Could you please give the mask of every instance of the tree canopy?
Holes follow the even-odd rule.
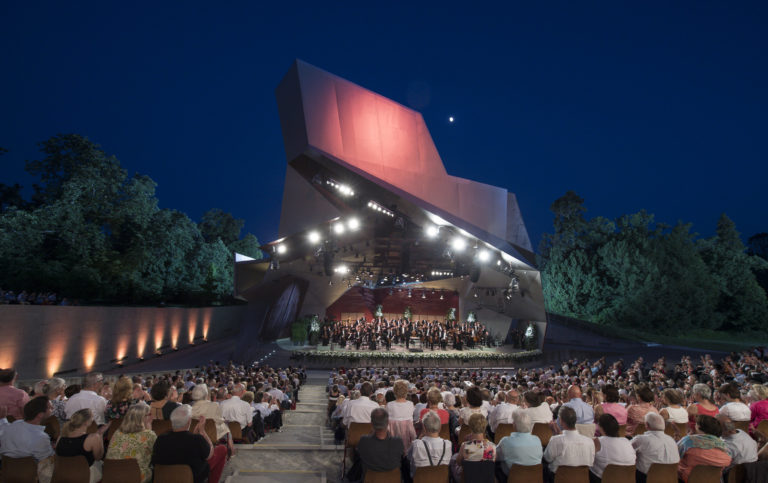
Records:
[[[130,177],[115,156],[109,156],[97,145],[81,135],[69,134],[55,136],[39,144],[43,159],[26,162],[26,170],[39,179],[30,200],[23,200],[20,185],[8,186],[0,184],[0,286],[19,290],[54,291],[66,297],[122,303],[153,303],[161,301],[188,303],[211,302],[229,297],[232,291],[233,251],[258,259],[262,257],[256,237],[251,234],[240,237],[244,222],[219,209],[209,210],[198,224],[179,211],[159,208],[155,193],[156,183],[147,176],[136,174]]]
[[[699,328],[738,331],[754,331],[768,329],[768,299],[757,278],[768,269],[768,263],[757,255],[764,252],[764,238],[757,236],[750,239],[750,253],[744,246],[733,222],[724,214],[718,219],[716,235],[710,238],[700,238],[691,231],[691,225],[680,222],[673,226],[656,222],[653,215],[643,211],[611,220],[601,217],[586,219],[583,199],[571,190],[551,205],[554,216],[554,232],[543,236],[540,248],[540,262],[547,309],[553,312],[602,324],[641,328],[645,331],[667,332]]]

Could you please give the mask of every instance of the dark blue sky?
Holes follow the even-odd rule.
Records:
[[[276,237],[286,162],[273,90],[296,57],[421,111],[449,173],[503,187],[517,194],[534,246],[551,225],[550,203],[570,188],[585,198],[590,215],[616,216],[646,208],[664,222],[690,221],[698,233],[711,235],[720,212],[726,212],[745,236],[767,230],[768,3],[760,2],[537,2],[508,6],[442,2],[418,6],[389,2],[382,9],[358,7],[358,2],[221,2],[48,2],[6,1],[0,3],[0,145],[11,151],[0,159],[3,183],[32,184],[23,170],[23,160],[37,158],[36,143],[58,133],[83,133],[118,158],[129,171],[148,175],[157,182],[161,207],[181,209],[196,221],[206,209],[218,207],[246,220],[246,227],[264,243]]]

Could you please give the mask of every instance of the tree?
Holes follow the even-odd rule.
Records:
[[[234,218],[231,214],[227,213],[220,209],[212,209],[203,214],[199,227],[200,231],[206,242],[210,243],[215,241],[217,238],[222,240],[224,244],[228,246],[238,240],[242,229],[244,225],[244,220]]]

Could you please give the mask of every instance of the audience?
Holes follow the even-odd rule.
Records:
[[[750,406],[750,410],[751,414],[750,419],[750,430],[754,431],[762,420],[768,419],[768,386],[761,384],[754,384],[750,390],[750,394],[754,402]]]
[[[554,476],[559,466],[593,466],[595,454],[595,445],[591,439],[580,434],[576,430],[577,415],[572,407],[564,406],[559,409],[558,418],[558,424],[562,433],[552,436],[543,455],[543,460],[547,463],[545,475],[547,481],[554,481]]]
[[[488,419],[491,432],[495,434],[499,424],[513,424],[513,414],[519,407],[517,404],[519,397],[518,391],[512,389],[507,392],[499,391],[498,396],[498,403],[489,413]]]
[[[344,426],[348,428],[352,422],[361,423],[366,423],[371,422],[371,415],[373,410],[379,408],[378,404],[370,399],[373,389],[370,382],[366,382],[360,385],[360,396],[356,399],[346,400],[343,405],[342,418]]]
[[[678,463],[680,459],[677,446],[673,438],[664,432],[665,424],[663,417],[657,413],[653,412],[648,412],[645,417],[644,422],[647,429],[645,433],[632,438],[631,444],[636,453],[636,477],[638,483],[645,483],[650,466],[655,463],[662,464],[671,464]]]
[[[531,434],[533,425],[529,413],[522,409],[516,409],[513,414],[514,432],[500,440],[497,446],[497,459],[500,463],[500,469],[503,475],[498,475],[500,481],[506,481],[510,468],[514,465],[532,466],[540,464],[542,460],[543,454],[541,442],[539,438]]]
[[[71,419],[75,412],[87,408],[92,410],[95,422],[99,425],[105,424],[105,414],[107,403],[106,399],[98,394],[103,385],[103,374],[96,372],[91,372],[85,376],[82,390],[67,399],[65,410],[67,419]]]
[[[102,469],[102,459],[104,455],[104,443],[103,436],[109,426],[104,425],[100,430],[94,433],[88,433],[89,427],[94,420],[93,411],[88,407],[75,412],[61,430],[61,436],[56,444],[56,454],[63,457],[84,456],[90,468],[90,483],[96,483],[101,481]]]
[[[7,415],[16,419],[24,419],[24,407],[30,399],[29,395],[25,392],[19,389],[14,386],[17,379],[17,372],[13,369],[0,369],[0,406],[7,407]]]
[[[222,413],[220,405],[213,401],[209,400],[209,393],[207,384],[197,384],[191,391],[193,403],[192,406],[192,417],[196,419],[202,418],[213,421],[215,425],[217,441],[213,441],[214,444],[220,440],[229,446],[230,451],[234,450],[233,443],[229,429],[222,417]]]
[[[136,459],[141,472],[142,483],[149,483],[152,479],[152,471],[150,465],[153,449],[157,436],[151,429],[152,414],[148,405],[142,401],[130,406],[123,417],[120,427],[112,436],[106,455],[106,459]]]
[[[409,387],[408,382],[404,380],[399,380],[394,383],[393,390],[395,400],[386,404],[386,409],[388,414],[389,426],[389,432],[391,436],[403,439],[403,448],[409,448],[414,439],[416,439],[416,434],[412,418],[414,411],[414,404],[407,399]]]
[[[716,418],[708,415],[697,415],[695,421],[695,433],[686,436],[679,441],[678,446],[680,461],[678,468],[678,476],[684,483],[688,483],[688,477],[695,466],[706,465],[724,468],[730,465],[732,459],[729,455],[726,443],[720,438],[722,431],[720,424]]]
[[[42,424],[52,413],[52,405],[47,397],[40,396],[27,401],[22,410],[22,417],[9,424],[4,413],[6,410],[4,406],[0,406],[0,455],[14,458],[33,457],[38,464],[38,478],[41,483],[46,483],[50,481],[53,470],[53,457],[54,453],[49,436],[45,432]]]
[[[114,386],[111,398],[107,403],[105,413],[107,422],[113,419],[118,419],[123,417],[127,412],[129,407],[137,401],[132,398],[133,394],[133,383],[129,377],[120,377]]]
[[[629,440],[624,437],[619,437],[619,425],[615,417],[609,414],[603,414],[598,420],[598,431],[600,436],[594,440],[595,448],[594,462],[590,469],[590,481],[594,483],[602,480],[603,472],[608,465],[613,465],[628,466],[635,465],[636,459],[636,452]]]
[[[738,385],[733,382],[719,386],[718,395],[724,402],[719,409],[719,414],[725,415],[732,421],[740,421],[738,422],[750,421],[751,413],[749,406],[743,403],[741,399],[741,394]]]
[[[151,400],[149,406],[152,419],[156,419],[169,420],[171,412],[180,405],[179,404],[170,400],[170,385],[165,381],[160,381],[151,386],[151,392],[150,390]]]
[[[595,419],[597,420],[604,414],[609,414],[613,416],[619,425],[627,425],[627,410],[625,406],[619,403],[619,392],[616,386],[609,384],[604,387],[602,391],[605,401],[595,406],[594,413]],[[687,412],[686,415],[686,420],[683,422],[687,422]]]
[[[722,438],[726,444],[728,454],[732,459],[731,465],[754,462],[758,460],[758,446],[756,441],[743,431],[736,428],[731,419],[722,412],[716,416],[721,425],[722,433]]]
[[[373,433],[361,437],[357,447],[357,452],[363,471],[372,471],[383,472],[390,471],[401,466],[401,462],[405,449],[401,438],[390,436],[388,431],[389,425],[389,417],[386,410],[377,406],[369,414],[368,422],[372,423]]]
[[[461,443],[459,450],[453,457],[451,461],[451,471],[453,476],[456,481],[462,481],[463,469],[461,464],[465,461],[490,461],[492,462],[496,460],[496,446],[485,437],[487,422],[486,416],[479,412],[474,412],[468,419],[468,425],[470,430],[470,434],[467,440]]]
[[[452,454],[451,441],[440,438],[439,433],[442,425],[440,416],[434,411],[430,411],[422,417],[422,422],[424,435],[420,438],[413,441],[408,452],[408,457],[410,464],[411,478],[418,467],[431,466],[449,465]]]

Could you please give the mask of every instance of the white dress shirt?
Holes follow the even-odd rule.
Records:
[[[536,407],[530,407],[525,409],[531,419],[532,424],[539,423],[550,423],[553,419],[553,415],[551,410],[545,402]]]
[[[751,412],[749,407],[745,404],[741,402],[729,402],[724,405],[720,408],[719,413],[725,415],[733,421],[751,421]]]
[[[491,430],[495,433],[499,424],[513,424],[513,419],[512,417],[515,410],[518,409],[519,406],[504,402],[497,405],[489,415],[488,420]]]
[[[745,432],[741,430],[737,430],[735,434],[723,437],[727,447],[728,453],[732,459],[732,465],[755,462],[758,458],[757,454],[758,450],[757,442]]]
[[[50,438],[45,432],[45,426],[31,424],[21,420],[17,420],[8,425],[6,418],[1,420],[4,424],[0,428],[0,455],[7,456],[13,458],[19,458],[31,456],[38,462],[54,454],[54,451],[51,445]]]
[[[88,390],[82,390],[68,399],[65,406],[65,410],[67,419],[71,419],[72,415],[79,410],[87,408],[92,409],[94,416],[94,420],[98,426],[105,424],[106,399],[92,391]]]
[[[452,454],[451,442],[442,438],[425,436],[420,440],[418,439],[413,441],[409,450],[409,456],[411,463],[411,477],[415,474],[416,468],[426,466],[430,466],[429,456],[431,456],[432,464],[436,466],[441,465],[449,465]]]
[[[600,442],[600,450],[595,453],[594,463],[590,469],[593,474],[601,478],[606,467],[610,464],[625,466],[635,465],[636,459],[635,451],[630,441],[623,437],[614,437],[602,436],[598,438]]]
[[[543,458],[549,464],[549,468],[554,474],[559,466],[593,466],[595,455],[595,445],[591,439],[580,434],[575,430],[565,430],[559,435],[553,436],[546,448]]]
[[[233,396],[230,398],[220,403],[222,417],[226,422],[235,421],[239,423],[242,429],[248,426],[252,419],[252,409],[249,403],[243,401],[237,396]]]
[[[348,427],[352,422],[361,423],[371,423],[371,412],[380,406],[368,397],[364,396],[360,396],[357,400],[351,400],[345,404],[342,412],[343,420],[343,424]]]
[[[677,446],[673,438],[661,431],[646,431],[644,434],[636,436],[631,440],[631,445],[635,449],[637,457],[636,464],[637,470],[646,475],[652,463],[669,464],[678,463],[680,458]]]

